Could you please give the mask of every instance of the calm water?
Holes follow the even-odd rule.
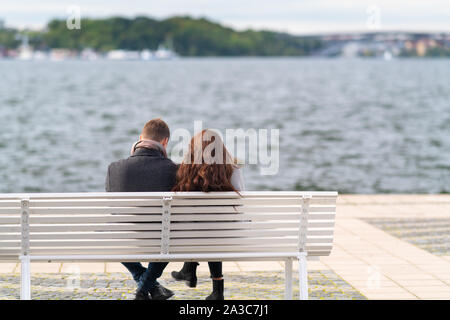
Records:
[[[258,166],[247,166],[245,174],[248,189],[319,190],[323,189],[357,193],[399,192],[412,193],[450,192],[450,60],[401,60],[395,61],[363,60],[254,59],[191,59],[187,60],[152,62],[32,62],[0,61],[0,192],[54,192],[103,191],[107,164],[126,155],[146,120],[162,115],[172,128],[185,128],[193,132],[193,120],[204,120],[204,126],[216,128],[280,128],[280,171],[274,176],[260,176]]]

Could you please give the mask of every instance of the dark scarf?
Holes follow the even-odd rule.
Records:
[[[167,159],[167,155],[166,150],[162,144],[156,141],[150,140],[140,140],[133,144],[131,151],[131,155],[135,155],[134,154],[137,148],[144,148],[152,150],[156,150],[160,151]]]

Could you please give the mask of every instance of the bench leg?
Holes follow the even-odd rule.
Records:
[[[286,259],[285,262],[285,300],[292,300],[292,270],[293,260],[291,259]]]
[[[21,263],[21,292],[20,296],[21,300],[31,300],[31,289],[30,260],[29,256],[22,256],[20,257]]]
[[[300,296],[300,300],[308,300],[308,287],[307,270],[307,266],[306,255],[300,255],[299,258],[299,276]]]

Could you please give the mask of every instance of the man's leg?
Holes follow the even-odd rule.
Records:
[[[123,262],[122,264],[127,268],[132,275],[134,280],[138,283],[139,283],[141,277],[144,273],[146,270],[146,268],[142,266],[142,264],[138,262]]]
[[[144,292],[148,293],[151,290],[157,285],[158,285],[157,279],[161,276],[165,268],[168,264],[168,262],[153,262],[149,263],[148,267],[142,275],[138,284],[138,290]]]

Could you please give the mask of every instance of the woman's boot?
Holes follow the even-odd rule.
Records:
[[[175,271],[174,270],[171,274],[174,279],[180,281],[184,280],[189,287],[196,287],[197,281],[196,273],[196,269],[199,264],[200,263],[194,262],[185,262],[182,268],[179,272]]]
[[[213,292],[205,299],[208,300],[224,300],[224,281],[223,279],[221,280],[212,280],[213,282]]]

